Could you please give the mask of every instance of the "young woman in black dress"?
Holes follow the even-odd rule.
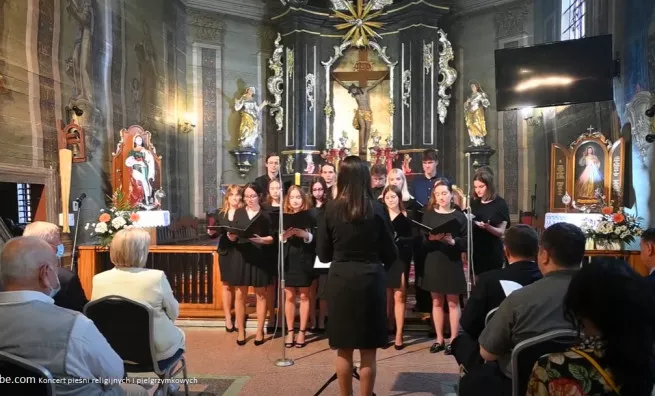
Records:
[[[321,262],[330,262],[327,291],[329,319],[328,335],[330,345],[337,349],[336,370],[341,395],[352,395],[353,351],[359,349],[361,358],[360,379],[361,395],[370,396],[373,392],[376,371],[375,367],[376,349],[388,345],[386,308],[386,274],[383,266],[391,266],[398,258],[390,219],[383,206],[371,196],[369,168],[358,156],[348,156],[341,162],[337,184],[338,196],[333,200],[328,202],[325,211],[319,215],[316,238],[316,251]]]
[[[406,290],[410,267],[414,237],[412,223],[407,217],[407,213],[404,208],[403,194],[399,188],[393,185],[387,185],[382,192],[382,197],[391,221],[395,234],[395,240],[399,255],[399,259],[394,262],[391,267],[387,269],[387,314],[390,322],[395,319],[395,338],[394,345],[396,350],[401,350],[404,346],[403,339],[403,335],[406,301]]]
[[[453,202],[452,185],[447,179],[441,178],[436,181],[423,217],[423,224],[434,228],[455,218],[460,224],[459,230],[452,234],[426,234],[423,247],[426,252],[425,266],[423,275],[419,280],[420,286],[431,293],[432,301],[432,312],[436,334],[436,341],[430,349],[430,353],[436,353],[445,349],[446,354],[452,354],[450,342],[445,343],[443,327],[445,314],[444,309],[444,300],[448,302],[449,318],[452,339],[458,334],[461,312],[459,303],[460,295],[466,293],[466,282],[461,259],[461,253],[466,251],[467,241],[467,219],[462,212],[454,208]]]
[[[314,331],[321,333],[325,331],[325,325],[327,314],[327,307],[326,292],[328,273],[328,269],[314,269],[314,278],[310,290],[310,328]],[[313,178],[310,184],[311,188],[311,198],[313,205],[312,211],[315,217],[325,209],[325,205],[331,198],[330,191],[324,178],[320,176]],[[316,314],[316,301],[317,297],[319,306],[318,321]]]
[[[309,320],[310,304],[309,288],[313,278],[313,269],[315,258],[315,250],[312,244],[313,236],[311,229],[300,229],[292,228],[284,231],[282,238],[284,243],[285,265],[285,312],[288,331],[285,341],[285,347],[290,348],[294,346],[301,348],[306,345],[305,336]],[[289,189],[284,200],[284,214],[298,213],[309,210],[310,204],[309,197],[305,195],[299,186],[293,185]],[[296,341],[293,340],[295,315],[296,297],[298,292],[300,296],[300,327]]]
[[[215,230],[208,230],[209,238],[219,238],[218,249],[220,257],[219,261],[219,265],[222,287],[222,301],[225,317],[225,328],[227,332],[235,332],[235,327],[231,311],[234,298],[234,288],[233,284],[238,277],[234,263],[235,255],[239,254],[236,249],[236,244],[228,239],[226,233],[221,233]],[[233,221],[236,210],[243,207],[243,203],[242,196],[243,192],[240,186],[234,184],[227,187],[222,207],[210,221],[210,225],[228,225]]]
[[[415,198],[410,194],[405,174],[401,169],[395,168],[389,172],[389,174],[387,177],[387,182],[386,186],[395,186],[401,191],[402,197],[403,206],[406,211],[413,211],[419,208],[419,206],[416,202]]]
[[[505,260],[502,238],[506,229],[510,224],[509,209],[506,201],[495,193],[495,189],[493,176],[488,170],[480,169],[473,177],[474,198],[471,202],[471,211],[474,216],[473,223],[473,269],[476,276],[484,272],[495,269],[502,268]]]
[[[272,225],[269,215],[261,208],[260,203],[262,192],[256,184],[247,184],[244,188],[244,195],[245,207],[236,210],[234,216],[234,225],[238,228],[245,229],[258,215],[257,224],[258,234],[250,238],[240,238],[237,234],[227,233],[228,239],[233,242],[237,242],[237,248],[240,259],[238,263],[240,277],[235,280],[236,294],[235,308],[238,334],[237,345],[244,345],[246,337],[245,330],[245,323],[246,317],[245,313],[246,299],[249,285],[255,288],[256,300],[257,328],[255,340],[256,347],[264,343],[264,325],[267,307],[267,300],[266,287],[270,285],[271,281],[270,259],[264,246],[272,244],[273,240],[271,229]]]
[[[273,243],[267,247],[267,249],[271,263],[269,267],[271,271],[271,283],[267,288],[267,310],[268,324],[266,330],[268,334],[273,334],[276,328],[279,324],[282,318],[282,314],[279,308],[276,293],[278,289],[278,271],[277,264],[279,219],[281,204],[281,185],[279,179],[271,179],[268,184],[266,202],[263,206],[264,210],[268,213],[271,219],[272,229]],[[276,306],[278,309],[277,322],[276,319],[275,310]]]

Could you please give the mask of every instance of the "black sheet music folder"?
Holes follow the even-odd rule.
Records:
[[[457,219],[453,218],[442,224],[434,228],[426,225],[414,220],[411,220],[413,225],[431,234],[457,234],[461,228],[461,224]]]

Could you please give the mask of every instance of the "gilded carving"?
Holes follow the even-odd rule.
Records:
[[[411,91],[411,70],[404,70],[402,76],[402,104],[407,107],[411,106],[410,105]]]
[[[458,75],[456,70],[448,64],[454,60],[454,53],[451,44],[447,38],[447,34],[441,29],[438,30],[439,42],[438,74],[442,77],[439,83],[438,94],[439,98],[437,106],[437,110],[440,122],[444,124],[447,113],[447,107],[449,107],[451,95],[449,91],[457,78]]]
[[[433,66],[434,56],[433,47],[433,43],[431,42],[429,43],[424,43],[423,48],[423,64],[426,76],[430,73],[430,72]]]
[[[272,58],[268,60],[268,67],[272,70],[273,74],[267,81],[267,89],[274,97],[274,102],[269,105],[269,114],[274,117],[278,131],[281,131],[283,126],[284,109],[282,106],[283,80],[283,75],[282,56],[284,48],[281,43],[281,35],[278,33],[277,37],[274,43],[275,49]]]
[[[313,111],[315,100],[315,78],[314,74],[308,73],[305,78],[306,86],[306,97],[309,104],[309,111]]]

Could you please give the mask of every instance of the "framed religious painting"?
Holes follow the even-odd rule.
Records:
[[[573,177],[570,168],[570,152],[568,148],[559,144],[551,144],[551,151],[550,174],[550,195],[549,200],[550,212],[565,212],[569,211],[571,202],[570,196],[571,192],[570,188]]]

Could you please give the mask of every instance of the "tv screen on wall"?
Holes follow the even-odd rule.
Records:
[[[495,55],[496,87],[496,102],[498,111],[511,110],[529,107],[541,107],[612,100],[613,96],[612,78],[613,74],[612,35],[605,35],[528,47],[496,50]]]

